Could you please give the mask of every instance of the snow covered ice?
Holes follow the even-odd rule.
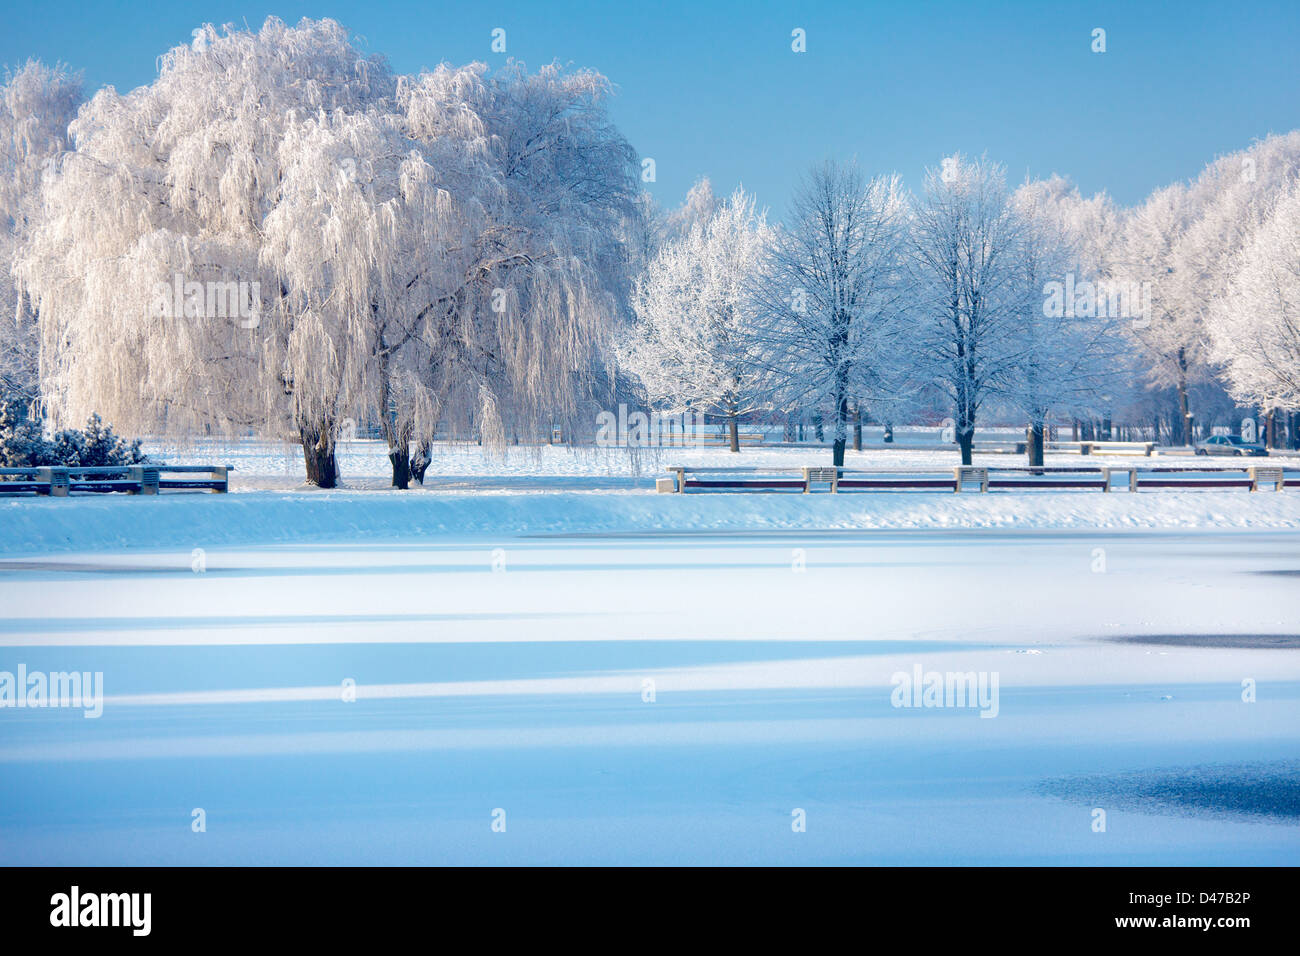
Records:
[[[800,527],[782,497],[549,494],[476,496],[258,493],[214,497],[2,503],[0,669],[103,672],[103,717],[60,708],[11,710],[0,746],[0,856],[6,863],[1187,863],[1294,863],[1300,847],[1294,796],[1300,717],[1300,657],[1289,646],[1237,647],[1222,635],[1295,636],[1296,498],[1226,493],[1132,496],[1146,505],[1180,498],[1191,514],[1245,515],[1249,505],[1280,502],[1234,532],[1147,521],[1144,529],[1051,527],[1052,515],[1093,507],[1097,522],[1128,495],[1034,495],[1036,524],[1016,496],[820,496],[796,501],[813,527]],[[997,718],[966,708],[891,706],[894,675],[914,672],[997,674]],[[937,530],[906,526],[917,501],[1021,516],[1014,526]],[[282,541],[270,530],[296,506],[308,540]],[[68,551],[33,548],[26,521],[47,519],[46,541],[66,540]],[[403,533],[420,509],[441,534]],[[839,524],[875,512],[877,529]],[[1105,832],[1093,832],[1095,809],[1105,809]],[[193,811],[204,811],[205,832],[191,830]],[[1233,801],[1214,800],[1239,780]]]
[[[330,17],[177,25],[146,8],[79,12],[72,30],[41,18],[2,17],[0,97],[0,864],[1300,864],[1300,169],[1290,10],[1264,10],[1212,32],[1183,29],[1200,11],[1124,11],[1095,26],[1011,5],[952,3],[941,13],[835,4],[799,12],[706,9],[507,10],[493,27],[454,4],[393,15],[381,2]]]

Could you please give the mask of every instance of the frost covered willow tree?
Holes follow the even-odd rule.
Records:
[[[694,411],[726,416],[731,452],[739,452],[738,417],[767,407],[769,376],[758,358],[758,306],[753,293],[771,244],[771,232],[752,195],[740,188],[722,203],[714,203],[682,236],[666,241],[637,281],[631,302],[638,322],[615,347],[621,366],[640,380],[651,404],[672,412]]]
[[[1251,236],[1234,261],[1225,292],[1207,321],[1213,359],[1224,367],[1231,393],[1238,401],[1268,409],[1300,406],[1300,181],[1295,181],[1276,203],[1271,214]]]
[[[552,64],[531,75],[514,63],[484,79],[466,97],[472,103],[482,102],[483,126],[501,200],[490,208],[488,227],[478,238],[466,288],[454,306],[433,316],[432,338],[448,361],[438,377],[446,394],[443,405],[451,423],[469,426],[484,440],[546,432],[556,423],[573,432],[589,402],[608,392],[613,380],[608,348],[611,332],[630,317],[628,304],[633,271],[640,266],[639,238],[643,233],[635,153],[607,114],[608,80],[589,70],[566,71]]]
[[[328,124],[312,121],[285,136],[283,197],[268,219],[269,250],[299,319],[297,351],[329,360],[304,370],[323,379],[304,392],[324,402],[313,413],[336,421],[341,414],[378,421],[388,443],[395,487],[422,479],[439,422],[494,444],[574,414],[581,396],[590,390],[606,329],[625,297],[627,264],[620,244],[635,213],[634,154],[605,115],[605,80],[588,72],[567,73],[550,66],[532,76],[515,64],[488,78],[482,65],[440,68],[397,83],[394,114],[375,107],[362,114],[344,114]]]
[[[935,386],[954,408],[954,425],[963,464],[971,464],[973,436],[979,411],[987,399],[1007,394],[1019,375],[1028,346],[1019,329],[1024,288],[1016,285],[1022,271],[1015,260],[1022,241],[1020,222],[1010,206],[1003,168],[984,159],[969,162],[956,154],[926,173],[923,196],[915,209],[910,241],[915,287],[915,321],[912,327],[914,374],[920,382]]]
[[[0,405],[6,397],[32,404],[39,396],[39,340],[37,316],[29,299],[21,294],[12,274],[19,252],[39,214],[41,181],[45,168],[56,163],[71,146],[67,130],[82,100],[81,75],[68,72],[63,66],[48,67],[32,59],[18,70],[7,73],[0,89]]]
[[[530,77],[513,64],[489,79],[481,65],[398,79],[380,58],[362,56],[335,22],[305,20],[291,28],[272,18],[257,32],[203,27],[192,44],[166,54],[156,83],[121,97],[110,88],[95,96],[74,126],[79,147],[46,190],[46,215],[23,256],[20,274],[42,308],[50,406],[58,417],[75,418],[95,408],[132,427],[189,434],[207,428],[296,436],[302,443],[309,482],[327,487],[336,483],[335,433],[343,420],[378,420],[388,437],[396,485],[406,485],[411,440],[420,445],[419,478],[437,421],[461,411],[488,440],[502,434],[502,411],[536,419],[572,404],[576,385],[593,378],[593,358],[626,281],[619,231],[635,208],[634,154],[605,116],[603,78],[550,67]],[[247,285],[253,316],[213,314],[211,289]]]
[[[828,412],[833,424],[833,464],[843,466],[851,406],[889,396],[891,371],[897,366],[906,289],[903,265],[908,209],[899,176],[866,178],[855,164],[826,163],[812,170],[795,193],[786,226],[778,231],[759,293],[765,315],[763,352],[769,373],[775,377],[782,406]]]
[[[163,55],[157,81],[123,96],[106,87],[85,106],[72,128],[78,145],[45,189],[46,212],[23,256],[19,275],[41,309],[46,399],[55,422],[80,419],[96,409],[131,429],[188,434],[207,429],[296,435],[303,443],[309,481],[333,483],[333,420],[324,412],[329,402],[307,392],[323,380],[312,371],[329,357],[304,346],[296,304],[280,281],[267,245],[266,220],[280,199],[286,172],[282,147],[288,130],[312,115],[361,112],[393,96],[394,80],[382,60],[357,53],[343,28],[333,21],[303,21],[294,28],[270,18],[258,32],[207,27],[195,31],[194,43]],[[228,295],[232,284],[244,307],[231,310]]]
[[[413,438],[430,439],[437,420],[437,402],[429,383],[430,352],[422,324],[432,305],[460,284],[464,258],[446,253],[470,245],[484,226],[476,204],[452,200],[452,191],[465,198],[478,180],[484,139],[473,122],[448,130],[424,151],[414,147],[399,116],[376,108],[360,113],[323,114],[287,131],[282,146],[283,179],[279,201],[266,219],[264,261],[277,272],[287,313],[296,317],[286,344],[286,364],[292,375],[299,419],[331,425],[343,419],[377,421],[387,441],[395,487],[408,488],[411,474],[410,445]]]

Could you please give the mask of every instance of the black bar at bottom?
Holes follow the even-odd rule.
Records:
[[[1184,942],[1198,936],[1223,946],[1288,935],[1294,928],[1295,869],[1161,868],[1104,869],[1004,868],[827,870],[632,870],[595,872],[578,868],[542,874],[530,870],[276,869],[37,868],[1,870],[0,919],[6,940],[93,943],[113,937],[128,944],[143,938],[210,945],[217,941],[370,944],[402,934],[499,942],[502,933],[534,933],[563,924],[567,938],[578,939],[597,928],[623,924],[632,939],[647,931],[672,948],[685,945],[693,924],[734,941],[768,933],[775,922],[811,943],[842,931],[862,940],[925,944],[1040,940],[1051,945],[1063,940],[1092,939]]]

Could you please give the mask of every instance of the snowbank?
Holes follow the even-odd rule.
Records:
[[[683,532],[958,529],[1053,530],[1300,530],[1300,494],[1233,491],[1129,494],[1080,492],[930,494],[919,493],[816,495],[700,494],[683,496],[633,493],[465,494],[379,491],[268,491],[226,495],[119,496],[0,500],[0,553],[12,555],[101,550],[409,540],[431,536],[493,536],[547,533]]]

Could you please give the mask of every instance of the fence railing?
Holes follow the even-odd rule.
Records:
[[[941,490],[958,493],[975,486],[981,492],[1004,490],[1099,490],[1106,493],[1120,487],[1134,493],[1145,489],[1205,489],[1242,488],[1253,492],[1267,488],[1279,492],[1289,484],[1300,487],[1300,468],[1289,469],[1274,465],[1212,467],[1128,466],[1030,467],[990,467],[956,466],[949,470],[859,469],[833,466],[771,467],[700,467],[668,466],[669,478],[656,479],[656,490],[662,493],[774,491],[810,493],[823,488],[832,493],[863,490]]]
[[[150,495],[173,491],[204,490],[219,493],[228,493],[230,465],[207,466],[151,465],[75,467],[71,466],[55,466],[24,468],[0,468],[0,495],[34,494],[44,496],[65,497],[74,492],[102,493],[115,492]]]
[[[1139,456],[1150,457],[1158,447],[1155,442],[1135,441],[1044,441],[1044,451],[1066,454]],[[874,442],[863,445],[864,449],[872,452],[885,451],[929,451],[956,450],[958,446],[951,442],[927,442],[909,441],[905,438],[888,443]],[[1028,449],[1028,441],[1018,438],[1001,439],[980,439],[972,442],[972,451],[977,454],[1024,455]],[[828,442],[788,442],[760,435],[748,439],[742,432],[741,445],[765,445],[771,447],[829,448]],[[711,444],[726,444],[725,436],[719,440],[715,434]],[[680,441],[662,441],[663,445],[681,445]],[[686,446],[692,444],[688,436]],[[701,446],[710,443],[698,442]]]

